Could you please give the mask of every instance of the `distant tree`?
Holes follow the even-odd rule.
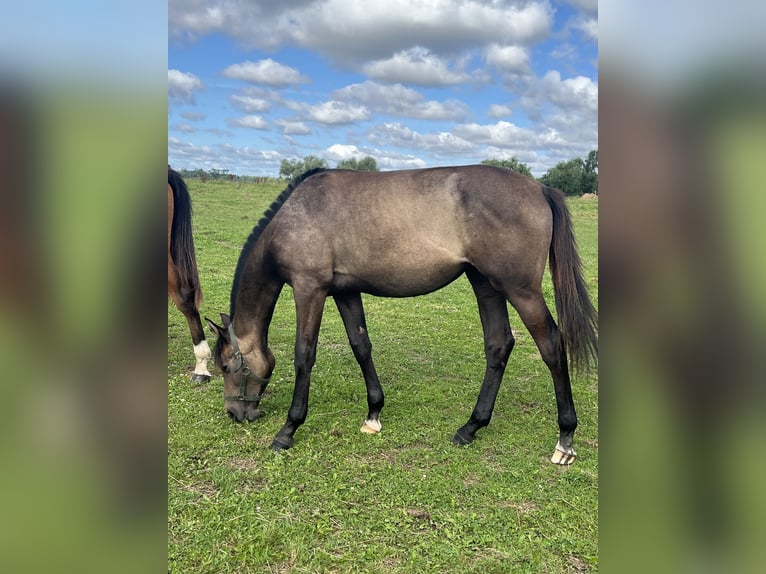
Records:
[[[585,161],[585,171],[591,173],[598,173],[598,150],[596,149],[589,152],[588,157]]]
[[[373,157],[367,156],[359,160],[352,158],[342,160],[337,164],[337,168],[342,169],[348,169],[362,171],[371,171],[375,172],[379,171],[376,161]]]
[[[582,183],[584,171],[584,161],[580,158],[576,158],[571,160],[559,163],[555,166],[547,171],[540,179],[541,182],[548,186],[560,189],[567,195],[583,195]]]
[[[598,150],[591,150],[586,161],[579,157],[568,161],[561,162],[546,172],[539,180],[546,185],[557,188],[569,195],[581,195],[585,193],[598,193]]]
[[[584,188],[589,189],[591,193],[598,194],[598,149],[589,151],[588,157],[585,161],[584,170]]]
[[[328,168],[326,161],[314,155],[309,155],[300,160],[289,160],[283,159],[281,162],[279,176],[293,180],[301,176],[302,174],[315,168]]]
[[[223,178],[228,179],[232,177],[228,169],[220,169],[214,168],[206,171],[200,168],[192,170],[182,169],[178,170],[179,174],[186,179],[196,178],[205,181],[209,179],[221,179]]]
[[[529,177],[533,177],[531,171],[528,165],[519,161],[514,155],[510,160],[488,159],[481,162],[481,164],[505,168],[522,174]]]

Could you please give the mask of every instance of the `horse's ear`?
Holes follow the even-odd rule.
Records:
[[[220,313],[221,320],[224,328],[228,329],[231,323],[231,319],[230,319],[229,315],[228,315],[224,313]]]
[[[206,317],[205,316],[205,320],[209,327],[211,332],[215,335],[217,335],[224,338],[228,336],[227,329],[218,325]]]

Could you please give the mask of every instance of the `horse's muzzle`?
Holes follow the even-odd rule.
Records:
[[[262,416],[262,414],[260,410],[248,404],[239,403],[231,406],[227,406],[226,412],[230,419],[241,424],[244,420],[253,421]]]

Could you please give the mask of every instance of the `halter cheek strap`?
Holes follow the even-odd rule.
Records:
[[[233,325],[229,323],[228,330],[230,339],[234,352],[233,354],[238,363],[237,367],[234,372],[240,372],[240,380],[239,393],[236,395],[224,395],[224,400],[231,400],[251,402],[255,402],[260,401],[263,397],[270,378],[262,378],[253,373],[246,363],[242,355],[233,331]],[[251,379],[262,384],[260,395],[246,395],[247,381]]]

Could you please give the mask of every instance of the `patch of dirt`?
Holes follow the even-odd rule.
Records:
[[[535,503],[528,501],[515,501],[507,500],[505,501],[501,501],[497,504],[503,508],[512,508],[516,510],[521,514],[525,514],[539,510],[539,507]]]
[[[406,511],[408,515],[418,520],[431,521],[431,517],[430,513],[417,509],[410,508]]]
[[[381,565],[387,570],[392,569],[400,565],[400,561],[397,557],[393,556],[387,556],[380,561]]]
[[[481,482],[479,479],[474,476],[467,476],[463,481],[463,485],[468,488],[475,486]]]
[[[578,573],[585,573],[589,571],[587,563],[582,559],[575,555],[571,554],[566,556],[566,561],[569,566],[567,572]]]
[[[242,471],[247,472],[255,470],[258,466],[256,460],[249,458],[235,458],[229,461],[229,465],[233,468]]]
[[[205,481],[188,484],[177,481],[181,489],[186,491],[191,492],[206,498],[212,498],[218,493],[218,489],[212,481]]]
[[[584,438],[580,438],[581,442],[595,449],[598,449],[598,440],[588,439]]]

